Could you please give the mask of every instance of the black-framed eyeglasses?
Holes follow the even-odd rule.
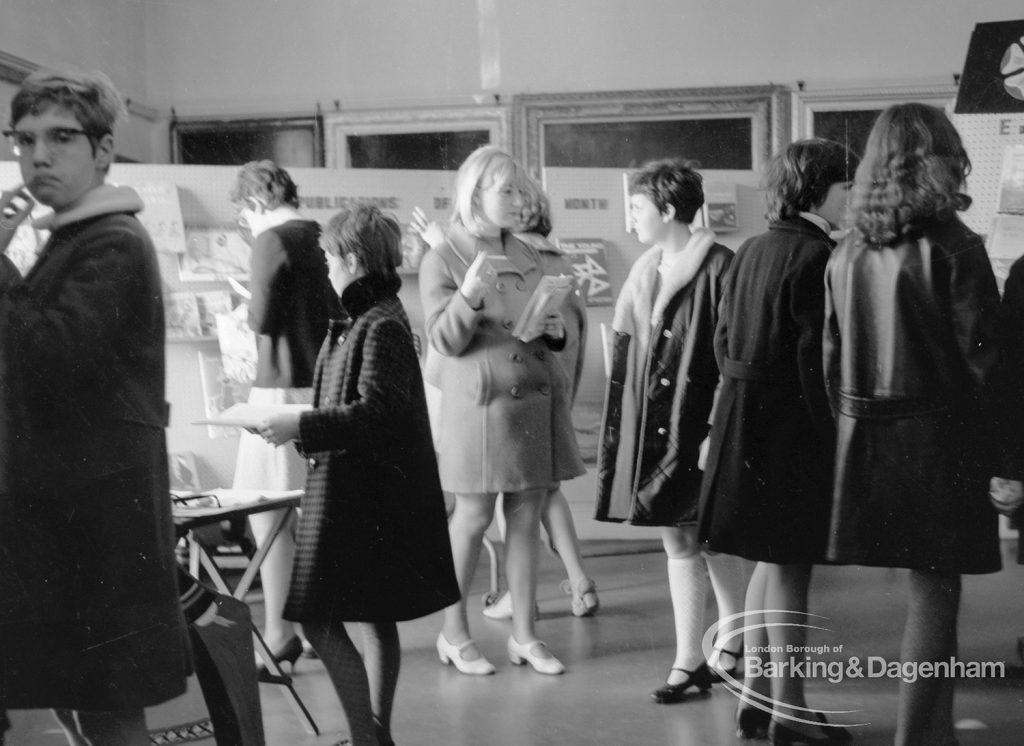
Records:
[[[79,136],[85,136],[91,139],[91,135],[83,129],[63,127],[55,127],[44,130],[42,137],[48,149],[58,153],[65,152]],[[12,129],[2,132],[8,140],[14,154],[19,157],[34,150],[40,137],[37,133],[21,131]]]

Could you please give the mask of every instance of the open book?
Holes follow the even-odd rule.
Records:
[[[573,278],[568,275],[544,275],[528,301],[512,333],[517,338],[524,342],[530,342],[543,334],[545,318],[560,308],[573,288]]]
[[[202,425],[214,425],[232,427],[255,428],[272,415],[287,413],[300,413],[312,409],[311,404],[262,404],[238,403],[224,410],[212,418],[194,420],[191,424]]]

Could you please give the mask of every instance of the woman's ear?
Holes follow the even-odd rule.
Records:
[[[666,205],[665,210],[661,212],[663,223],[668,224],[675,220],[676,216],[676,208],[672,205]]]

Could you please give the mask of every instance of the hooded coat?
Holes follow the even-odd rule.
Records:
[[[710,428],[708,423],[719,375],[713,343],[723,279],[732,258],[732,251],[715,242],[712,231],[697,229],[677,262],[660,277],[661,248],[648,249],[633,265],[617,301],[612,322],[613,340],[599,450],[596,516],[597,520],[655,526],[677,526],[695,522],[702,473],[697,465],[700,446]]]
[[[50,707],[90,710],[134,709],[156,704],[183,693],[190,665],[186,632],[177,591],[165,437],[168,409],[164,396],[164,312],[157,258],[151,239],[134,215],[143,208],[138,195],[126,187],[101,186],[89,192],[76,209],[57,215],[48,226],[53,230],[33,268],[0,293],[0,416],[6,420],[0,436],[0,583],[0,704],[12,709]]]

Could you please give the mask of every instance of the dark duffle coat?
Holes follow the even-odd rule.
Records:
[[[697,465],[700,446],[708,431],[708,423],[719,375],[713,344],[722,280],[732,258],[732,250],[714,242],[714,233],[699,229],[664,278],[658,272],[663,252],[656,247],[645,252],[634,264],[618,298],[614,314],[611,370],[607,385],[598,462],[598,492],[595,518],[604,521],[627,522],[637,525],[677,526],[695,522],[702,473]]]
[[[571,384],[553,351],[562,347],[543,336],[525,344],[514,337],[511,332],[542,276],[545,262],[536,249],[505,232],[500,243],[481,240],[453,226],[445,243],[425,254],[420,266],[420,286],[428,343],[445,358],[440,365],[440,472],[443,489],[458,494],[510,492],[552,488],[556,483],[584,474],[584,469],[570,415]],[[472,309],[459,290],[468,268],[478,251],[488,251],[498,273],[497,283],[479,309]]]
[[[798,216],[772,223],[768,232],[747,240],[738,250],[725,281],[716,337],[716,353],[722,373],[721,389],[714,411],[700,506],[699,537],[713,550],[771,563],[816,563],[824,559],[829,523],[834,437],[834,427],[825,391],[822,369],[822,333],[824,321],[824,273],[833,243],[818,226]]]
[[[852,233],[835,252],[828,269],[827,332],[825,350],[829,388],[836,409],[837,431],[835,487],[828,559],[840,562],[961,573],[989,572],[1000,569],[996,514],[987,497],[989,478],[997,472],[993,424],[997,419],[991,395],[999,356],[998,290],[982,239],[956,219],[926,224],[921,233],[894,246],[872,247]]]
[[[149,236],[133,214],[142,208],[141,200],[129,188],[105,186],[90,191],[77,209],[56,224],[39,258],[23,280],[16,277],[0,295],[0,416],[6,436],[0,448],[0,538],[0,705],[13,709],[55,707],[88,710],[134,709],[156,704],[184,693],[190,664],[187,637],[177,592],[164,428],[168,411],[164,395],[164,315],[157,257]]]
[[[385,282],[364,277],[345,288],[341,301],[349,319],[333,322],[319,356],[314,379],[314,409],[300,416],[300,447],[309,458],[310,468],[297,535],[297,547],[285,617],[297,621],[397,621],[417,618],[451,605],[460,598],[453,567],[443,495],[440,489],[419,364],[407,316],[396,294],[401,281]]]

